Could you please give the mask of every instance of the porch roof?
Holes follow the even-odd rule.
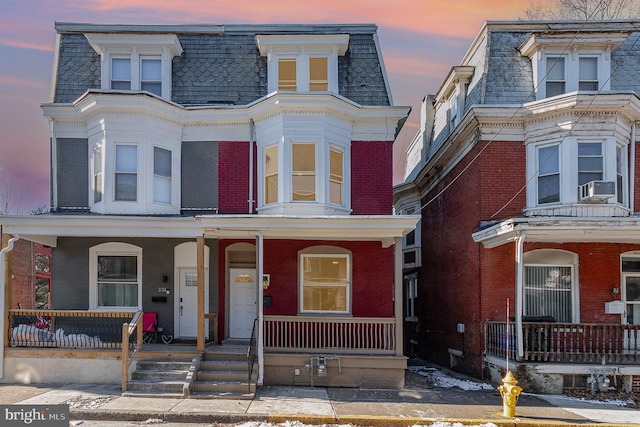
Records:
[[[380,216],[282,216],[260,215],[210,215],[191,217],[178,217],[79,215],[67,215],[45,214],[44,215],[4,216],[0,218],[3,232],[20,236],[20,238],[56,247],[58,237],[66,236],[85,237],[145,237],[168,238],[195,238],[202,235],[206,238],[250,238],[260,234],[266,239],[327,240],[344,240],[379,241],[386,247],[392,245],[396,237],[401,237],[415,228],[419,216],[384,215]]]
[[[510,242],[514,242],[518,236],[524,234],[526,242],[566,243],[571,242],[586,243],[590,242],[599,243],[640,243],[640,217],[636,216],[629,217],[551,217],[529,218],[513,218],[499,222],[476,232],[472,234],[474,242],[483,244],[485,248],[493,248]]]

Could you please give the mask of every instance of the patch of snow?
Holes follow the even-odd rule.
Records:
[[[484,383],[469,380],[465,380],[454,378],[434,368],[423,367],[419,366],[412,366],[407,369],[420,375],[431,379],[434,386],[446,388],[457,387],[463,390],[471,391],[478,390],[492,390],[496,389],[492,385]]]

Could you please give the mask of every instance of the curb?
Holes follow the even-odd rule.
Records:
[[[267,422],[276,424],[288,421],[296,421],[311,425],[348,424],[361,427],[410,427],[416,425],[427,425],[438,422],[444,422],[468,426],[478,426],[490,424],[500,427],[563,427],[576,426],[576,422],[567,422],[556,420],[536,420],[519,418],[507,419],[460,419],[438,418],[400,417],[357,415],[336,416],[297,414],[257,414],[186,412],[167,413],[156,411],[92,410],[71,408],[70,415],[71,420],[114,421],[145,421],[149,419],[158,419],[166,422],[185,423],[237,423],[254,421],[259,422]],[[632,426],[640,424],[623,424],[588,422],[580,423],[580,427],[611,427]]]

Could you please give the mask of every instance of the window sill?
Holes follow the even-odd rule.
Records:
[[[523,213],[525,217],[554,216],[579,217],[628,217],[631,213],[629,209],[617,204],[605,204],[577,203],[575,204],[563,204],[532,207],[524,209]]]

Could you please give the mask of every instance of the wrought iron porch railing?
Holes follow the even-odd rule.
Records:
[[[257,342],[256,337],[257,331],[258,319],[255,319],[253,325],[252,332],[247,353],[248,365],[248,380],[249,394],[251,394],[251,387],[254,365],[257,359]]]
[[[348,318],[326,317],[264,316],[264,346],[266,350],[282,352],[305,352],[314,353],[330,351],[334,353],[389,354],[395,354],[396,348],[396,326],[394,318]]]
[[[523,361],[530,362],[549,362],[599,364],[603,363],[614,364],[635,364],[640,362],[640,325],[565,323],[535,323],[525,322],[522,329],[523,345]],[[487,355],[505,358],[508,347],[510,359],[516,359],[516,331],[515,324],[510,323],[509,343],[506,343],[507,322],[487,321],[485,335],[485,351]]]
[[[94,349],[118,349],[122,347],[122,336],[121,332],[123,322],[129,322],[136,312],[107,312],[72,310],[48,310],[10,309],[9,314],[10,319],[9,332],[9,346],[16,347],[49,347]]]

